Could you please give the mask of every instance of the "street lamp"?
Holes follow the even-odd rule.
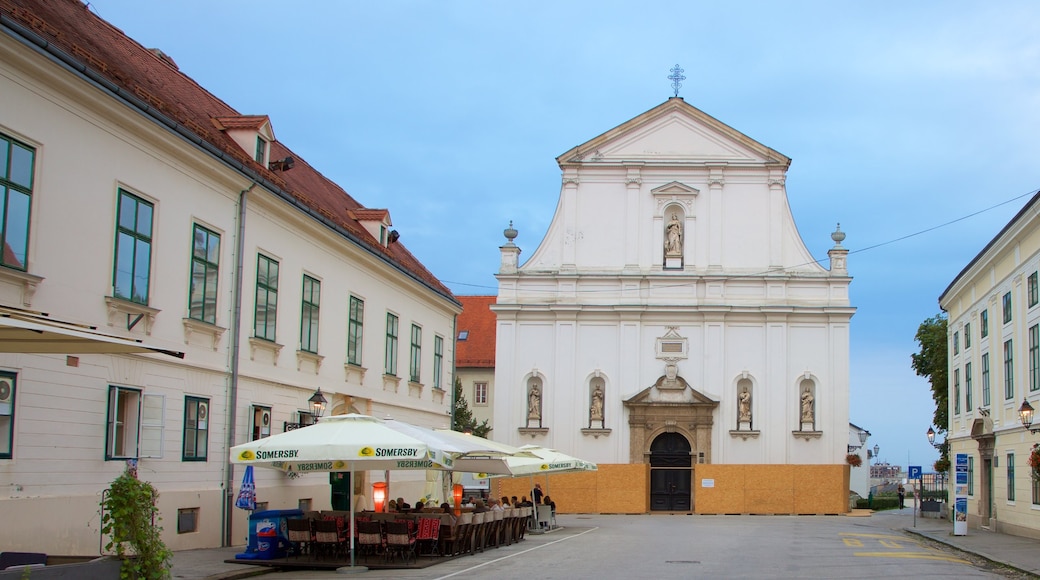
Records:
[[[879,455],[879,445],[876,444],[873,449],[875,460],[875,464],[878,465],[880,464]]]
[[[1019,411],[1020,418],[1022,425],[1032,433],[1036,433],[1040,432],[1040,428],[1032,428],[1031,426],[1034,414],[1034,408],[1024,399]]]
[[[934,447],[938,447],[934,442],[936,434],[931,425],[927,432],[927,437],[930,444]]]
[[[316,420],[322,416],[326,408],[327,400],[323,395],[319,386],[317,390],[308,400],[309,401],[312,413]]]

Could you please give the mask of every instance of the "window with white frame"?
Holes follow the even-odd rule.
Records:
[[[980,328],[981,338],[984,338],[988,337],[989,328],[988,325],[988,311],[989,310],[985,309],[980,312]]]
[[[971,323],[965,323],[964,328],[964,346],[965,350],[971,348]]]
[[[108,401],[108,413],[106,435],[106,445],[105,460],[137,459],[138,455],[138,439],[140,427],[141,407],[141,390],[110,385]]]
[[[1011,292],[1009,291],[1003,295],[1002,302],[1003,323],[1006,324],[1010,323],[1012,320],[1012,301]]]
[[[1027,280],[1028,298],[1028,307],[1032,307],[1037,305],[1038,301],[1040,301],[1040,289],[1038,289],[1038,272],[1035,271],[1029,275]]]
[[[475,405],[488,405],[488,382],[474,382],[474,394],[473,399]]]
[[[953,347],[954,355],[958,355],[960,350],[959,343],[959,332],[955,331],[953,335]]]

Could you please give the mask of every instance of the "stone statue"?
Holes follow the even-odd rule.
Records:
[[[673,213],[669,221],[666,226],[665,252],[666,256],[681,256],[683,248],[682,245],[682,230],[683,226],[676,214]]]
[[[807,386],[801,396],[801,422],[806,423],[810,423],[814,422],[814,397]]]
[[[591,400],[590,417],[592,421],[603,421],[603,394],[602,389],[598,386],[596,386],[592,394]]]
[[[746,386],[738,396],[738,422],[751,422],[751,396]]]
[[[528,420],[541,420],[541,399],[540,390],[537,384],[531,386],[528,397]]]

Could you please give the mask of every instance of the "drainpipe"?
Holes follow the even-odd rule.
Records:
[[[225,498],[222,514],[222,528],[223,532],[222,547],[233,546],[232,529],[232,514],[234,507],[234,484],[235,480],[234,469],[230,456],[230,448],[235,445],[237,416],[240,340],[244,254],[244,241],[247,194],[258,184],[255,180],[247,189],[241,191],[238,207],[235,267],[233,273],[234,280],[232,302],[233,306],[230,333],[230,368],[229,385],[227,391],[227,441],[224,455],[226,479],[225,484]]]

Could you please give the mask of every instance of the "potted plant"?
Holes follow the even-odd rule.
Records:
[[[108,535],[111,541],[105,546],[106,551],[114,550],[122,561],[121,578],[129,580],[136,579],[168,579],[172,554],[161,538],[162,528],[156,524],[158,509],[155,504],[159,494],[150,483],[141,481],[136,476],[136,469],[129,467],[126,471],[113,481],[103,495],[102,504],[102,533]]]
[[[862,458],[858,454],[850,453],[846,455],[846,460],[849,465],[853,467],[858,467],[862,465]]]
[[[1030,467],[1032,479],[1035,481],[1040,481],[1040,443],[1033,445],[1028,459],[1028,463]]]

